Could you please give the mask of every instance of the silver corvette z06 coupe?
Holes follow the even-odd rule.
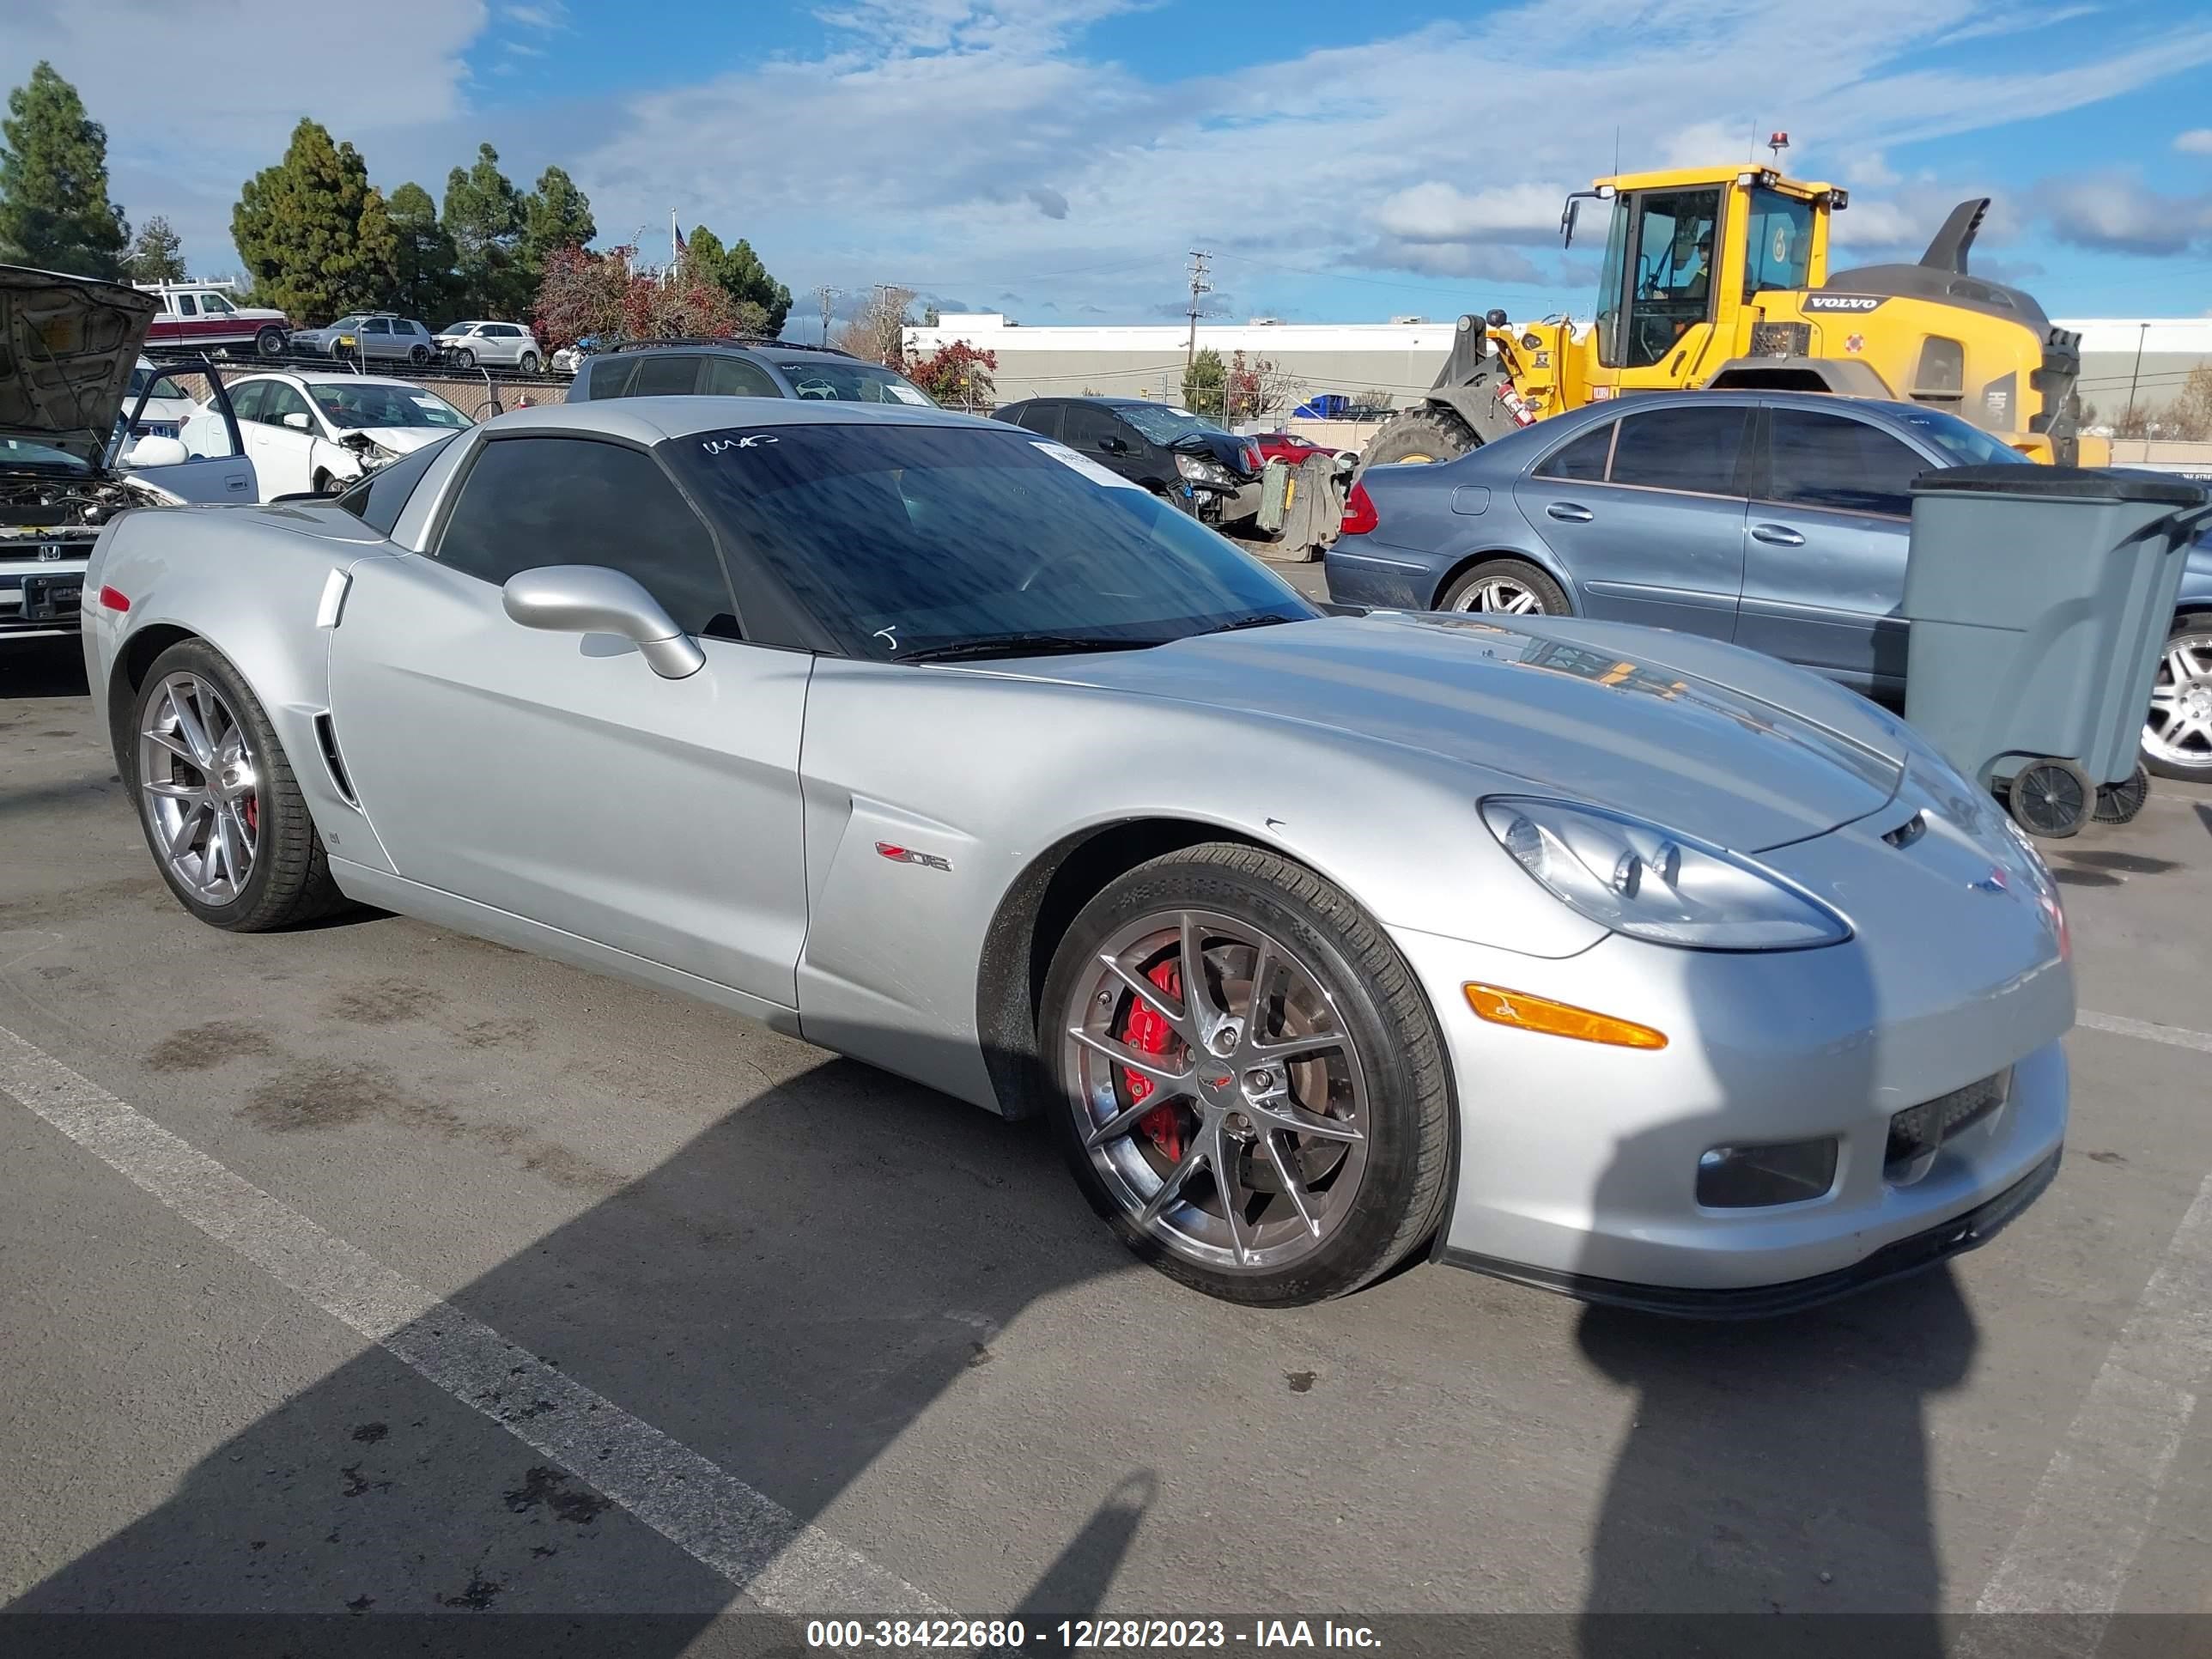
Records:
[[[1302,1304],[1354,1290],[1418,1252],[1588,1297],[1690,1315],[1771,1313],[1909,1272],[1979,1243],[2035,1198],[2055,1170],[2066,1119],[2072,983],[2064,921],[2048,872],[1989,800],[1878,708],[1810,674],[1711,640],[1566,618],[1327,613],[1171,506],[1034,433],[939,410],[693,396],[526,409],[413,452],[332,502],[130,513],[106,528],[86,580],[88,666],[157,866],[184,906],[217,927],[269,930],[356,901],[696,996],[1005,1115],[1047,1116],[1087,1198],[1133,1251],[1190,1286],[1252,1304]]]

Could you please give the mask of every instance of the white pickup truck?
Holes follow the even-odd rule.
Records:
[[[134,283],[138,289],[156,300],[161,308],[148,328],[147,348],[157,353],[181,350],[204,354],[226,349],[233,355],[252,354],[271,360],[284,354],[292,325],[281,311],[239,306],[233,296],[234,285],[225,279],[197,283]]]

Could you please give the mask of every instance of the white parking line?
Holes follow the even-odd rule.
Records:
[[[197,1227],[599,1491],[771,1612],[793,1617],[883,1612],[945,1617],[941,1605],[708,1460],[501,1337],[499,1333],[325,1231],[11,1031],[0,1027],[0,1091],[86,1148]]]
[[[2056,1612],[2101,1616],[2063,1622],[2043,1633],[2065,1651],[2094,1652],[2146,1535],[2161,1489],[2212,1366],[2212,1176],[2198,1191],[2049,1465],[2018,1530],[1977,1603],[1977,1612],[1993,1613]]]
[[[2090,1012],[2077,1012],[2076,1024],[2088,1029],[2212,1053],[2212,1034],[2148,1022],[2125,1017]]]

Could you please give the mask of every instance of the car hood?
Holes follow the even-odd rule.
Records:
[[[398,428],[354,428],[381,447],[398,454],[405,454],[451,434],[458,428],[445,428],[401,427]]]
[[[57,447],[96,467],[100,465],[114,432],[147,330],[160,306],[154,297],[125,286],[17,266],[0,265],[0,434]]]
[[[1237,478],[1249,479],[1258,475],[1247,466],[1247,443],[1252,441],[1225,434],[1191,433],[1177,440],[1169,448],[1183,453],[1209,456]]]
[[[1003,665],[1036,677],[1192,702],[1331,728],[1358,740],[1396,745],[1496,774],[1503,785],[1608,806],[1739,851],[1755,852],[1815,836],[1879,810],[1898,790],[1909,750],[1902,728],[1877,708],[1799,670],[1711,641],[1646,629],[1544,617],[1506,627],[1488,617],[1389,612],[1200,635],[1154,649]]]

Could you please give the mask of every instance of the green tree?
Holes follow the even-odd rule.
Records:
[[[690,269],[726,290],[737,306],[741,328],[771,337],[779,334],[793,303],[789,289],[769,276],[749,242],[742,238],[726,247],[703,225],[696,227],[686,244],[686,260]]]
[[[183,282],[189,273],[181,252],[181,240],[164,215],[150,216],[140,228],[125,262],[127,276],[134,282]]]
[[[491,144],[483,143],[473,167],[451,169],[444,195],[442,224],[455,246],[462,307],[470,316],[506,319],[522,317],[536,286],[524,263],[525,204],[510,180],[500,171],[498,153]]]
[[[586,246],[598,234],[588,199],[562,167],[550,165],[541,174],[533,191],[524,198],[524,224],[522,236],[522,261],[533,289],[544,270],[546,258],[556,248]]]
[[[395,278],[392,304],[407,316],[423,320],[434,329],[453,320],[459,290],[455,246],[439,219],[437,206],[422,186],[410,181],[393,191],[388,205],[388,217],[395,239]]]
[[[1209,347],[1198,350],[1182,376],[1182,405],[1195,413],[1219,416],[1224,410],[1227,369],[1218,350]]]
[[[45,61],[38,63],[27,82],[9,93],[6,120],[0,122],[0,260],[111,280],[120,276],[129,232],[123,211],[109,201],[105,127],[88,118],[77,91]]]
[[[398,243],[381,192],[369,184],[364,159],[350,143],[337,143],[319,123],[303,118],[295,129],[283,160],[246,181],[233,214],[233,238],[253,278],[257,299],[282,309],[295,320],[318,324],[345,313],[387,304],[397,275]]]

